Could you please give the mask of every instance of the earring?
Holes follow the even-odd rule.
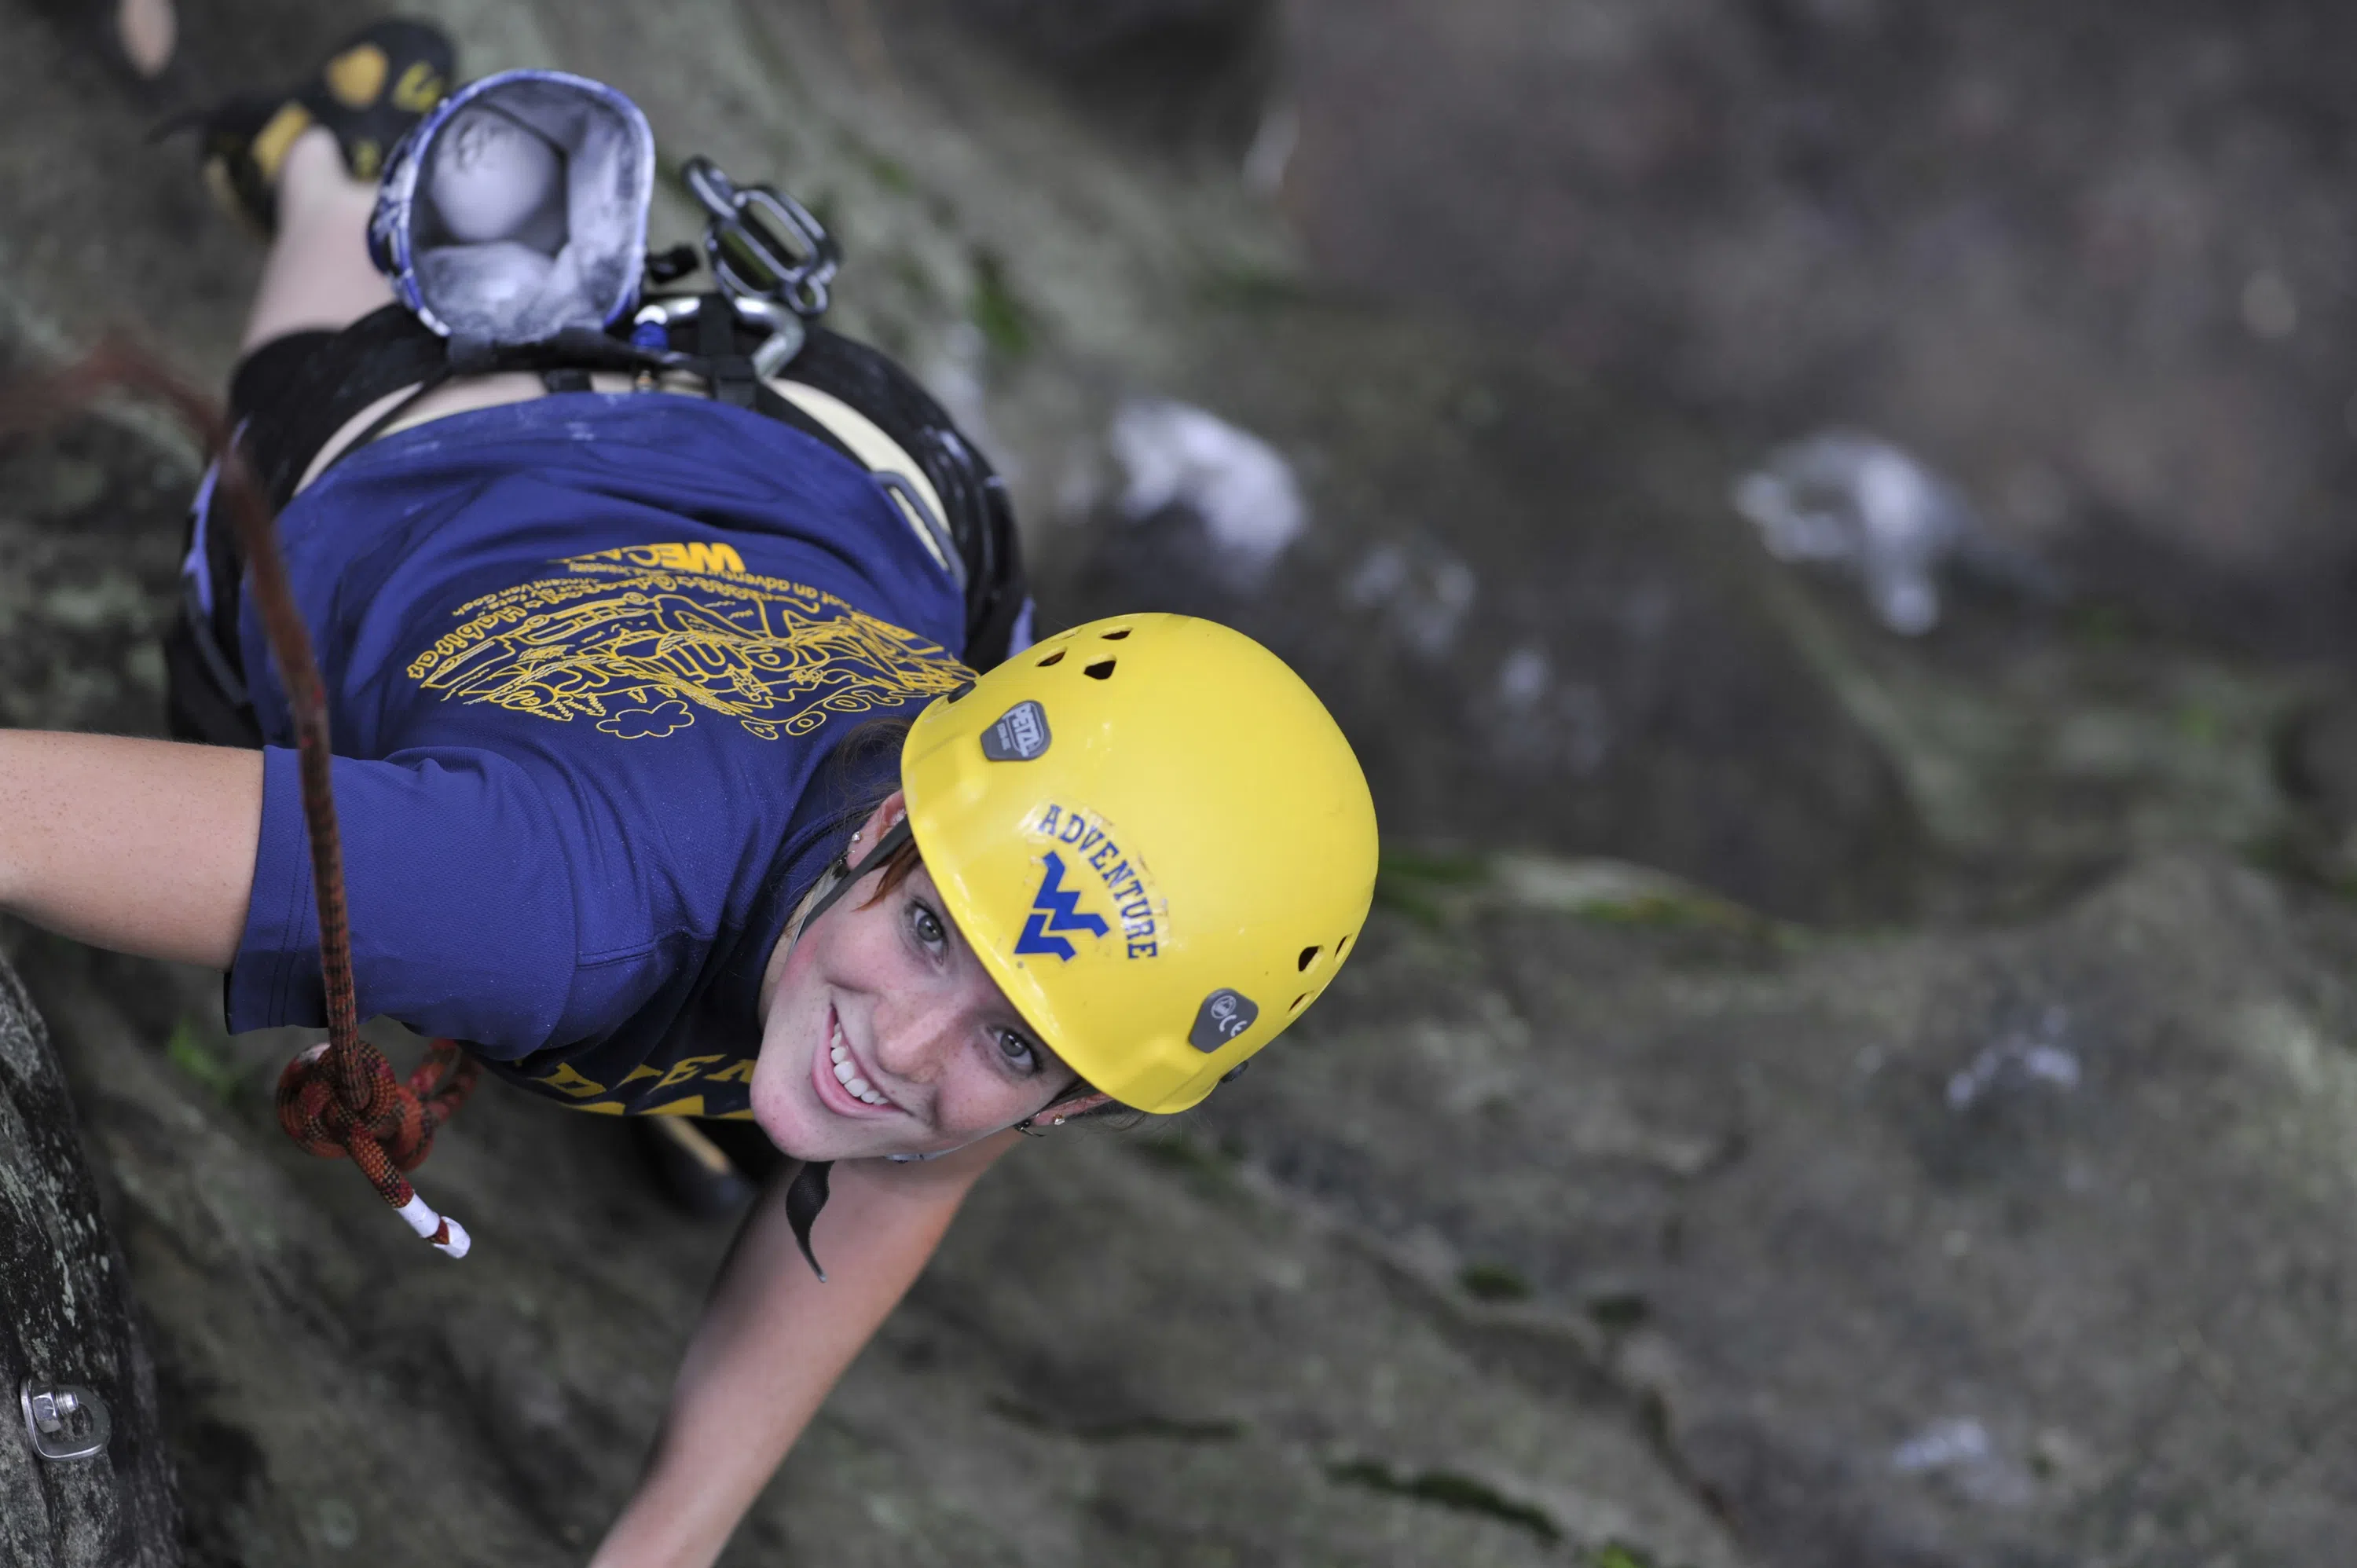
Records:
[[[852,843],[856,843],[862,841],[863,833],[856,831],[852,836]]]

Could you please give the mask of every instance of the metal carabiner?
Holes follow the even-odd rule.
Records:
[[[738,322],[765,329],[767,336],[750,355],[755,373],[765,380],[776,375],[802,349],[809,332],[802,317],[787,306],[771,299],[737,295],[728,299],[732,313]],[[673,324],[699,318],[705,295],[662,296],[642,305],[633,317],[634,342],[638,328],[652,328],[657,333],[666,333]]]
[[[738,186],[707,156],[690,157],[682,167],[683,179],[709,217],[701,244],[713,276],[736,296],[781,303],[807,320],[823,315],[829,305],[829,285],[840,264],[840,249],[825,227],[797,201],[767,185]]]

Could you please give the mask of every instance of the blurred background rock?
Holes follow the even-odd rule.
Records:
[[[906,357],[1011,476],[1049,621],[1141,607],[1217,614],[1271,641],[1326,694],[1369,763],[1389,853],[1374,925],[1327,1004],[1201,1113],[1131,1135],[1059,1141],[1008,1163],[757,1509],[730,1562],[1890,1566],[2337,1563],[2350,1529],[2349,1204],[2357,1137],[2357,697],[2352,694],[2352,225],[2347,18],[2314,4],[1928,7],[1852,0],[681,0],[656,9],[436,0],[476,70],[549,62],[617,81],[647,107],[669,167],[692,151],[793,188],[844,238],[837,324]],[[611,1127],[488,1090],[447,1135],[426,1180],[482,1240],[464,1266],[423,1262],[355,1182],[284,1145],[266,1100],[287,1039],[222,1040],[210,983],[19,936],[11,951],[58,1036],[148,1328],[196,1562],[577,1562],[626,1487],[725,1230],[680,1225],[655,1207]],[[217,381],[258,259],[106,78],[23,0],[0,5],[0,351],[25,366],[125,325]],[[189,451],[130,409],[0,455],[0,713],[10,723],[152,730]],[[1937,569],[1937,618],[1901,636],[1844,575],[1776,559],[1732,498],[1774,449],[1827,429],[1870,434],[1959,497],[1975,542]],[[290,76],[368,11],[346,1],[188,0],[190,69],[225,86]],[[692,208],[665,184],[657,238],[685,238]]]

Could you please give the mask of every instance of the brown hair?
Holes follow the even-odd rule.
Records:
[[[921,854],[913,837],[909,837],[893,850],[878,874],[874,893],[860,905],[863,908],[874,907],[898,889],[921,864]]]
[[[886,718],[862,724],[846,737],[834,757],[833,766],[847,775],[884,755],[896,761],[913,722],[905,718]],[[912,837],[899,844],[879,869],[875,890],[858,907],[873,908],[899,888],[922,862]],[[843,826],[856,833],[898,787],[897,779],[891,786],[845,807],[839,817]],[[840,863],[848,867],[849,849],[847,843]]]

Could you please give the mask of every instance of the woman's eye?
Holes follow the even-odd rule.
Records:
[[[997,1036],[998,1049],[1006,1064],[1026,1073],[1036,1070],[1038,1064],[1037,1055],[1031,1044],[1019,1034],[1010,1030],[1000,1030]]]
[[[940,918],[921,902],[911,903],[910,921],[912,929],[918,940],[929,947],[939,946],[945,940],[946,933]]]

